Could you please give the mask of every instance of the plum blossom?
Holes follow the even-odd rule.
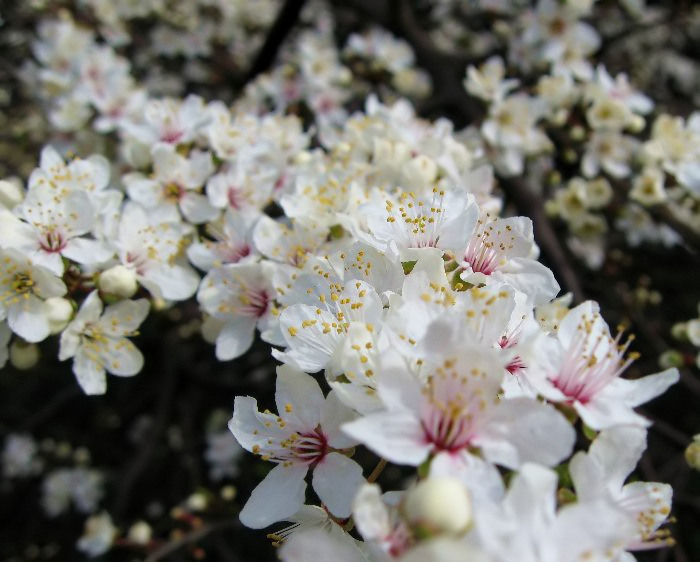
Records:
[[[484,506],[475,519],[475,530],[483,550],[490,555],[491,559],[500,562],[515,560],[526,562],[572,562],[588,558],[595,560],[615,560],[622,552],[622,546],[634,535],[635,526],[631,517],[612,502],[604,499],[591,499],[567,505],[557,510],[557,477],[555,472],[540,465],[529,463],[523,466],[513,479],[506,495],[500,503]]]
[[[38,342],[44,340],[52,331],[45,302],[47,298],[63,296],[67,290],[65,284],[49,270],[44,267],[35,265],[25,256],[17,250],[8,248],[0,251],[0,320],[6,320],[10,329],[28,342]]]
[[[247,264],[231,264],[212,269],[202,280],[197,296],[199,302],[204,310],[223,324],[216,340],[216,355],[219,360],[229,360],[238,357],[247,351],[253,343],[256,328],[262,332],[267,329],[272,315],[275,310],[273,302],[275,293],[269,279],[270,271],[269,264],[249,263]]]
[[[177,152],[174,146],[166,143],[157,143],[152,150],[153,167],[154,171],[148,178],[138,173],[127,174],[124,178],[128,193],[132,200],[142,205],[152,213],[157,213],[161,221],[180,221],[180,212],[184,218],[195,225],[215,218],[218,214],[217,209],[211,205],[205,195],[198,192],[214,169],[209,152],[193,151],[187,159]]]
[[[143,366],[143,355],[126,336],[132,336],[148,314],[150,304],[144,299],[133,301],[122,301],[104,308],[97,291],[93,291],[85,300],[73,321],[67,326],[61,335],[59,360],[74,358],[73,370],[79,383],[86,394],[104,394],[106,390],[106,382],[105,371],[120,376],[131,376],[137,374]]]
[[[570,454],[576,434],[560,413],[530,398],[497,399],[505,367],[494,351],[461,341],[461,345],[452,347],[456,339],[448,337],[452,327],[439,321],[432,325],[427,347],[437,351],[448,351],[440,363],[429,367],[429,355],[422,376],[426,377],[425,383],[401,368],[386,369],[377,380],[378,392],[386,408],[343,425],[343,430],[384,458],[396,463],[417,466],[431,458],[431,474],[453,476],[463,481],[478,501],[486,497],[497,498],[502,492],[502,482],[494,463],[514,469],[531,460],[554,465]]]
[[[317,382],[310,376],[289,366],[279,366],[277,372],[275,399],[279,415],[257,411],[256,400],[250,397],[235,397],[233,416],[229,423],[229,428],[243,448],[276,465],[255,489],[240,514],[241,521],[250,528],[261,528],[288,518],[303,506],[306,486],[305,477],[309,470],[313,471],[312,486],[328,510],[336,517],[345,518],[351,514],[350,503],[358,486],[363,482],[362,467],[341,452],[357,444],[355,440],[348,437],[340,431],[340,425],[353,417],[352,412],[341,404],[332,391],[325,399]]]
[[[35,263],[45,267],[57,275],[62,275],[65,269],[63,257],[81,264],[95,265],[111,258],[114,252],[106,243],[85,237],[95,227],[96,215],[87,192],[77,190],[73,191],[52,187],[45,183],[39,183],[28,191],[24,200],[15,210],[17,217],[3,210],[0,216],[0,232],[2,246],[16,248],[29,257]]]
[[[559,325],[556,335],[544,335],[533,345],[527,377],[535,389],[549,401],[567,404],[574,408],[588,426],[598,430],[621,424],[648,426],[650,422],[634,412],[633,408],[646,402],[661,394],[680,377],[676,368],[631,381],[619,377],[637,356],[632,353],[625,356],[631,340],[621,344],[621,333],[613,338],[606,323],[601,317],[597,303],[587,301],[568,312]]]
[[[392,250],[399,255],[402,261],[416,260],[425,248],[438,248],[453,253],[465,247],[474,228],[478,217],[478,208],[473,196],[463,191],[456,190],[446,191],[435,187],[430,194],[424,195],[411,192],[401,192],[395,196],[387,195],[381,204],[372,202],[367,203],[360,208],[360,213],[365,215],[370,234],[357,232],[356,236],[361,240],[384,252]]]
[[[136,203],[130,203],[125,206],[120,218],[116,243],[120,260],[123,265],[134,272],[139,283],[145,287],[156,297],[172,300],[185,300],[194,294],[199,283],[199,276],[184,260],[185,235],[189,233],[187,226],[181,223],[163,222],[148,216],[146,210]]]
[[[668,545],[664,532],[659,532],[660,526],[667,522],[671,508],[672,489],[670,485],[656,482],[632,482],[624,484],[625,480],[637,465],[646,446],[646,429],[639,427],[622,425],[602,431],[595,439],[587,452],[578,452],[570,461],[569,470],[579,502],[602,498],[608,498],[624,511],[636,522],[637,532],[626,545],[627,550],[644,550]]]
[[[499,283],[509,284],[528,296],[537,305],[550,301],[559,291],[559,286],[551,270],[536,260],[539,250],[534,241],[532,221],[527,217],[494,218],[487,215],[480,220],[464,251],[460,265],[462,269],[459,278],[473,285]]]

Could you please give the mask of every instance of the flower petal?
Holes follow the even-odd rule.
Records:
[[[253,491],[249,499],[240,513],[240,520],[245,526],[255,529],[261,529],[275,522],[283,520],[297,512],[304,502],[305,497],[306,483],[304,479],[308,469],[306,465],[294,465],[288,466],[281,464],[271,470],[263,480]]]

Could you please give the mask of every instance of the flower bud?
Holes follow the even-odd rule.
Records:
[[[686,449],[684,454],[686,461],[690,467],[700,471],[700,434],[694,436],[693,441]]]
[[[417,486],[408,492],[403,508],[404,514],[409,524],[420,535],[428,536],[445,533],[452,534],[458,534],[466,531],[472,520],[472,509],[470,495],[462,483],[457,479],[450,477],[430,477],[420,482]]]
[[[139,521],[130,526],[128,531],[127,538],[130,542],[140,545],[146,545],[151,540],[152,532],[151,526],[146,521]]]
[[[665,369],[675,367],[683,367],[685,362],[683,354],[679,351],[674,349],[669,349],[661,354],[659,357],[659,364],[661,368]]]
[[[4,180],[0,180],[0,206],[5,208],[11,210],[24,200],[24,190],[19,182]]]
[[[423,184],[429,185],[433,183],[437,177],[438,169],[437,165],[433,159],[424,155],[419,155],[412,159],[406,166],[406,176],[413,179],[414,178]]]
[[[201,493],[193,493],[187,498],[185,503],[188,510],[196,512],[204,511],[207,507],[208,502],[206,496]]]
[[[45,314],[50,326],[50,334],[57,334],[63,330],[73,316],[73,308],[69,300],[59,297],[52,297],[45,300],[44,306],[45,308]]]
[[[134,271],[120,264],[101,273],[98,281],[100,289],[106,293],[112,294],[124,298],[128,298],[134,295],[138,288],[138,283]]]
[[[38,363],[40,356],[40,349],[35,343],[29,343],[19,339],[15,339],[10,345],[9,350],[9,359],[11,364],[18,370],[28,370],[32,368]]]

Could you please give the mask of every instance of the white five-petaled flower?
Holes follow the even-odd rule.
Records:
[[[83,236],[90,234],[95,224],[96,214],[86,191],[72,191],[51,186],[45,183],[40,183],[31,188],[23,201],[15,210],[16,216],[8,212],[3,212],[0,216],[0,233],[2,246],[16,248],[24,253],[35,263],[49,269],[57,275],[62,275],[64,271],[63,257],[82,264],[96,264],[108,260],[114,253],[106,244]]]
[[[6,320],[12,331],[29,342],[40,342],[49,335],[51,328],[44,301],[51,297],[60,297],[66,293],[66,285],[48,269],[31,263],[29,259],[15,249],[0,250],[0,320]]]
[[[118,237],[116,244],[121,262],[126,267],[134,271],[139,282],[157,297],[172,300],[185,300],[194,294],[199,283],[199,276],[184,260],[184,250],[186,243],[184,236],[189,233],[187,226],[181,223],[166,222],[162,223],[154,222],[140,205],[133,203],[125,205],[118,229]]]
[[[105,371],[121,376],[131,376],[137,374],[143,366],[143,355],[127,337],[133,335],[148,313],[150,305],[146,299],[134,301],[124,301],[108,306],[104,311],[98,292],[94,291],[86,299],[74,319],[61,334],[59,359],[64,360],[73,357],[73,370],[79,383],[86,394],[104,394],[106,390],[106,382]]]
[[[516,470],[523,462],[534,461],[552,465],[564,459],[571,451],[575,437],[574,431],[560,413],[530,398],[499,400],[497,396],[503,376],[504,365],[495,351],[460,341],[458,346],[449,324],[438,321],[431,326],[426,347],[445,359],[438,364],[432,365],[428,356],[423,372],[427,378],[425,384],[406,371],[396,367],[385,369],[377,381],[378,391],[386,410],[370,414],[344,425],[343,430],[389,461],[416,466],[431,458],[431,474],[453,476],[462,480],[472,493],[475,501],[498,498],[502,491],[502,481],[494,463]]]
[[[269,280],[270,272],[269,264],[249,263],[245,264],[229,264],[211,270],[203,279],[196,298],[206,312],[224,324],[216,339],[216,355],[219,360],[229,360],[240,356],[248,350],[253,342],[256,326],[261,332],[267,329],[274,306],[275,292]]]
[[[151,151],[154,172],[149,178],[134,172],[123,177],[130,197],[153,213],[157,213],[161,221],[179,221],[181,212],[186,220],[194,224],[203,223],[218,216],[218,210],[210,204],[208,198],[200,192],[207,178],[214,170],[210,153],[193,150],[187,158],[178,153],[173,145],[158,142]]]
[[[646,429],[639,427],[622,425],[602,431],[595,439],[587,452],[580,451],[571,459],[569,470],[579,502],[604,498],[608,498],[629,515],[637,524],[637,532],[625,547],[629,550],[644,550],[668,546],[665,533],[658,530],[669,518],[671,507],[672,489],[670,485],[657,482],[632,482],[624,484],[625,479],[635,468],[646,446]]]
[[[543,304],[555,297],[559,290],[559,286],[551,271],[536,259],[539,252],[534,240],[532,221],[526,217],[492,218],[487,215],[480,220],[464,251],[462,258],[460,278],[465,281],[474,285],[500,283],[507,283],[529,296],[535,304]]]
[[[527,377],[534,388],[548,401],[568,404],[573,407],[589,427],[599,430],[622,424],[649,426],[649,421],[634,412],[633,408],[646,402],[659,395],[678,380],[679,375],[677,369],[671,369],[631,381],[619,377],[634,359],[634,354],[625,355],[630,342],[621,343],[621,333],[613,338],[606,323],[600,315],[597,303],[588,300],[567,313],[555,335],[542,335],[532,348]]]
[[[362,467],[339,451],[354,446],[357,442],[340,432],[340,425],[353,417],[352,411],[343,406],[332,391],[326,398],[314,378],[289,366],[280,366],[277,370],[276,394],[275,398],[279,416],[268,411],[258,412],[255,398],[236,396],[233,415],[228,426],[242,447],[266,460],[277,464],[256,488],[240,514],[241,521],[250,528],[263,528],[277,521],[288,519],[303,506],[306,486],[305,477],[309,469],[313,471],[313,488],[329,511],[336,517],[345,518],[351,514],[351,502],[357,489],[363,481]]]
[[[391,249],[398,253],[402,261],[415,260],[420,256],[423,249],[436,248],[451,252],[459,251],[466,246],[478,218],[478,207],[473,196],[463,191],[445,191],[435,187],[429,195],[418,194],[411,192],[402,192],[395,196],[387,196],[382,207],[378,203],[368,202],[361,206],[360,212],[366,215],[366,219],[370,234],[359,231],[355,233],[359,239],[385,252]]]

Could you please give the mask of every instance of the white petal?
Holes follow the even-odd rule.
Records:
[[[277,368],[277,374],[275,400],[279,415],[287,419],[294,420],[302,427],[312,431],[319,424],[321,412],[325,402],[324,396],[316,380],[311,376],[288,365],[282,365]]]
[[[443,452],[439,453],[430,463],[430,476],[450,476],[458,479],[468,488],[475,502],[488,504],[502,500],[505,491],[502,478],[497,468],[492,464],[476,456],[468,453],[465,449],[455,453]]]
[[[254,340],[255,333],[256,319],[250,317],[238,316],[227,322],[223,327],[216,340],[216,356],[218,360],[223,361],[234,359],[242,355],[249,350]]]
[[[109,338],[109,342],[102,347],[99,355],[105,369],[112,374],[120,376],[132,376],[140,372],[143,366],[144,360],[141,353],[132,342],[125,338]]]
[[[104,369],[96,362],[90,358],[81,350],[79,350],[73,362],[73,371],[76,376],[78,382],[85,393],[89,395],[99,395],[106,393],[106,377]]]
[[[485,457],[490,461],[515,470],[525,462],[535,462],[549,466],[555,465],[571,454],[576,437],[575,432],[564,416],[552,407],[529,398],[517,398],[503,401],[493,410],[493,414],[475,444],[481,447]]]
[[[219,212],[217,208],[210,204],[206,196],[198,193],[188,193],[184,194],[180,201],[180,209],[184,217],[190,222],[194,224],[200,224],[214,219],[218,216]]]
[[[99,322],[104,332],[111,335],[116,336],[128,335],[138,329],[138,328],[145,319],[150,309],[150,305],[148,299],[140,299],[135,301],[127,300],[121,301],[107,307]]]
[[[323,460],[317,465],[313,473],[313,487],[319,497],[333,515],[342,518],[350,517],[351,512],[351,503],[358,488],[365,481],[362,475],[362,468],[353,460],[339,453],[333,452],[325,456]]]
[[[346,423],[356,419],[356,414],[347,406],[342,402],[336,391],[331,390],[326,399],[321,412],[321,425],[331,447],[338,449],[343,449],[352,447],[357,445],[357,441],[345,434],[341,430],[341,426]]]
[[[50,334],[50,326],[45,314],[43,302],[31,294],[28,300],[22,300],[21,302],[10,307],[8,311],[7,322],[12,331],[24,339],[29,342],[38,342],[44,340]]]
[[[82,264],[98,264],[108,260],[115,254],[114,250],[105,245],[105,243],[95,240],[83,238],[72,238],[67,243],[61,254],[67,258]]]
[[[633,380],[623,379],[619,378],[614,380],[608,385],[604,391],[605,397],[609,396],[620,401],[629,406],[634,407],[641,405],[664,393],[671,385],[676,383],[679,379],[679,374],[677,368],[670,368],[665,371]]]
[[[308,470],[306,466],[300,465],[287,466],[280,464],[273,468],[259,485],[253,491],[249,499],[240,513],[240,520],[245,526],[255,529],[261,529],[275,522],[283,520],[297,512],[304,502],[306,486],[304,478]]]
[[[359,419],[342,426],[344,432],[364,444],[378,455],[394,463],[418,466],[427,458],[431,450],[431,445],[425,442],[423,429],[419,419],[414,414],[407,412],[379,412]]]

